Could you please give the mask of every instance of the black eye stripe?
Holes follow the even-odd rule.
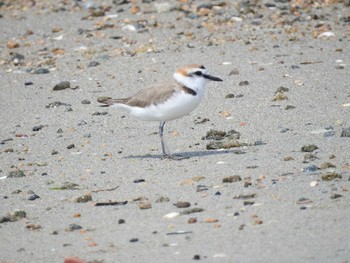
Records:
[[[202,76],[202,72],[201,71],[197,71],[193,73],[198,76]]]

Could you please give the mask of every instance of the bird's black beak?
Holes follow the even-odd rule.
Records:
[[[210,80],[215,81],[223,81],[223,80],[217,77],[211,76],[212,75],[203,74],[203,77]]]

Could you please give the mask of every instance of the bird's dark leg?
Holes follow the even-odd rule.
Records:
[[[165,121],[161,121],[159,127],[159,133],[161,141],[162,150],[163,156],[163,158],[165,158],[169,156],[170,156],[170,152],[169,154],[168,149],[165,142],[163,134],[164,130]]]
[[[187,159],[188,157],[177,156],[171,155],[171,154],[165,142],[164,136],[163,136],[165,121],[161,121],[159,127],[159,133],[161,141],[162,151],[163,154],[162,159],[172,159],[176,160]]]

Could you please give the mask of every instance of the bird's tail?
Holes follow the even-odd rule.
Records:
[[[111,97],[107,97],[103,96],[105,97],[98,97],[97,100],[98,102],[104,104],[99,106],[102,107],[108,107],[113,105],[114,104],[123,104],[125,101],[125,99],[112,99]]]

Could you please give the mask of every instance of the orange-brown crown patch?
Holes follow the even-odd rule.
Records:
[[[198,64],[191,64],[184,66],[176,70],[178,71],[175,71],[179,74],[183,75],[184,76],[188,76],[192,69],[204,69],[206,68],[202,65]]]

